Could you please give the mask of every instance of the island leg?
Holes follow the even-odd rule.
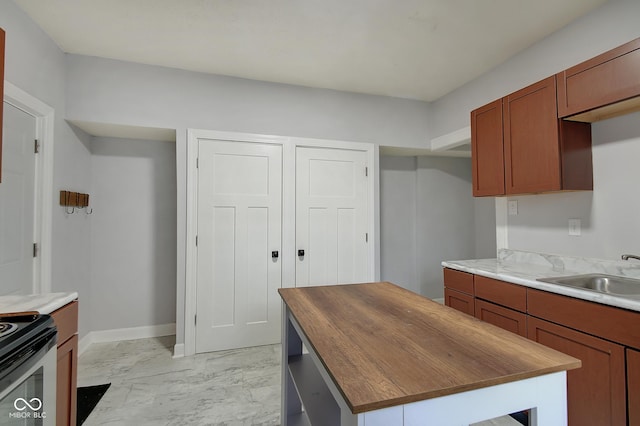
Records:
[[[289,356],[302,355],[302,342],[291,322],[289,318],[289,310],[283,302],[282,322],[283,320],[282,331],[282,390],[281,413],[281,426],[287,426],[289,423],[289,418],[302,412],[302,404],[297,392],[292,378],[288,368]]]
[[[551,386],[537,390],[540,394],[539,405],[530,410],[529,419],[529,424],[532,426],[556,425],[563,426],[567,426],[567,400],[566,377],[566,371],[565,371],[548,376],[550,380],[554,380],[558,382],[556,386]]]

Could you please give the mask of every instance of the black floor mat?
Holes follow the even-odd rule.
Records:
[[[529,425],[528,416],[528,411],[524,411],[522,412],[510,414],[510,416],[521,424],[525,426]]]
[[[111,385],[109,382],[107,384],[77,388],[77,426],[82,425],[87,418]]]

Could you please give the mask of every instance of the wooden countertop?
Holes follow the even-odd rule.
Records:
[[[466,391],[580,367],[581,361],[437,303],[388,282],[333,286],[279,289],[280,294],[348,405],[354,414]]]

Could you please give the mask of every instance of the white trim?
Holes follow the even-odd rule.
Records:
[[[22,110],[36,118],[36,136],[40,143],[40,150],[36,162],[35,191],[34,240],[39,243],[39,254],[34,263],[34,293],[51,293],[52,222],[53,206],[53,172],[54,150],[54,116],[55,112],[53,108],[7,81],[4,81],[4,101]]]
[[[443,305],[445,304],[444,298],[435,298],[431,299],[435,302],[436,302]]]
[[[172,358],[176,359],[177,358],[181,358],[185,356],[185,344],[183,343],[176,343],[174,346],[174,352]]]
[[[197,173],[196,164],[198,153],[198,140],[202,138],[218,140],[278,144],[283,147],[283,164],[295,164],[296,147],[319,147],[363,151],[367,152],[367,165],[369,169],[368,198],[371,202],[368,214],[369,228],[369,266],[369,281],[377,281],[380,275],[379,256],[380,251],[379,230],[379,155],[378,148],[375,144],[355,142],[233,132],[198,129],[187,129],[187,184],[186,239],[184,321],[184,356],[195,355],[196,340],[194,319],[196,312],[196,259],[195,238],[197,230]],[[295,224],[295,167],[285,167],[283,169],[283,202],[282,253],[289,253],[295,251],[295,226],[290,224]],[[283,287],[295,285],[295,259],[290,259],[286,256],[282,256],[283,267],[282,274]]]
[[[198,153],[198,140],[197,136],[199,132],[187,128],[187,166],[186,171],[187,177],[186,182],[187,188],[186,219],[186,223],[185,284],[184,317],[183,323],[184,325],[184,349],[185,355],[194,355],[196,342],[195,329],[196,297],[196,285],[195,281],[197,276],[196,270],[197,266],[195,239],[197,228],[197,201],[198,181],[196,164]]]
[[[465,127],[450,133],[431,139],[430,144],[432,151],[443,151],[458,147],[466,144],[470,142],[471,138],[471,130],[470,126]]]
[[[502,249],[508,249],[508,197],[496,197],[495,200],[496,228],[496,247],[498,252]]]
[[[176,324],[174,323],[160,325],[136,327],[94,331],[90,332],[81,339],[78,344],[78,353],[80,355],[89,348],[92,344],[97,343],[113,342],[167,336],[175,335]]]
[[[373,156],[373,160],[369,159],[372,179],[370,179],[369,195],[373,201],[372,206],[374,208],[369,210],[370,219],[369,217],[370,228],[373,244],[370,245],[370,257],[373,261],[373,277],[372,281],[379,282],[381,279],[381,264],[380,231],[381,227],[380,220],[380,160],[379,145],[374,145],[373,152],[369,152],[369,157]]]

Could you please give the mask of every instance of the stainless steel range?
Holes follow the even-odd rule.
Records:
[[[57,332],[52,318],[48,315],[29,315],[5,317],[0,316],[0,425],[55,425],[56,389],[56,348]]]

